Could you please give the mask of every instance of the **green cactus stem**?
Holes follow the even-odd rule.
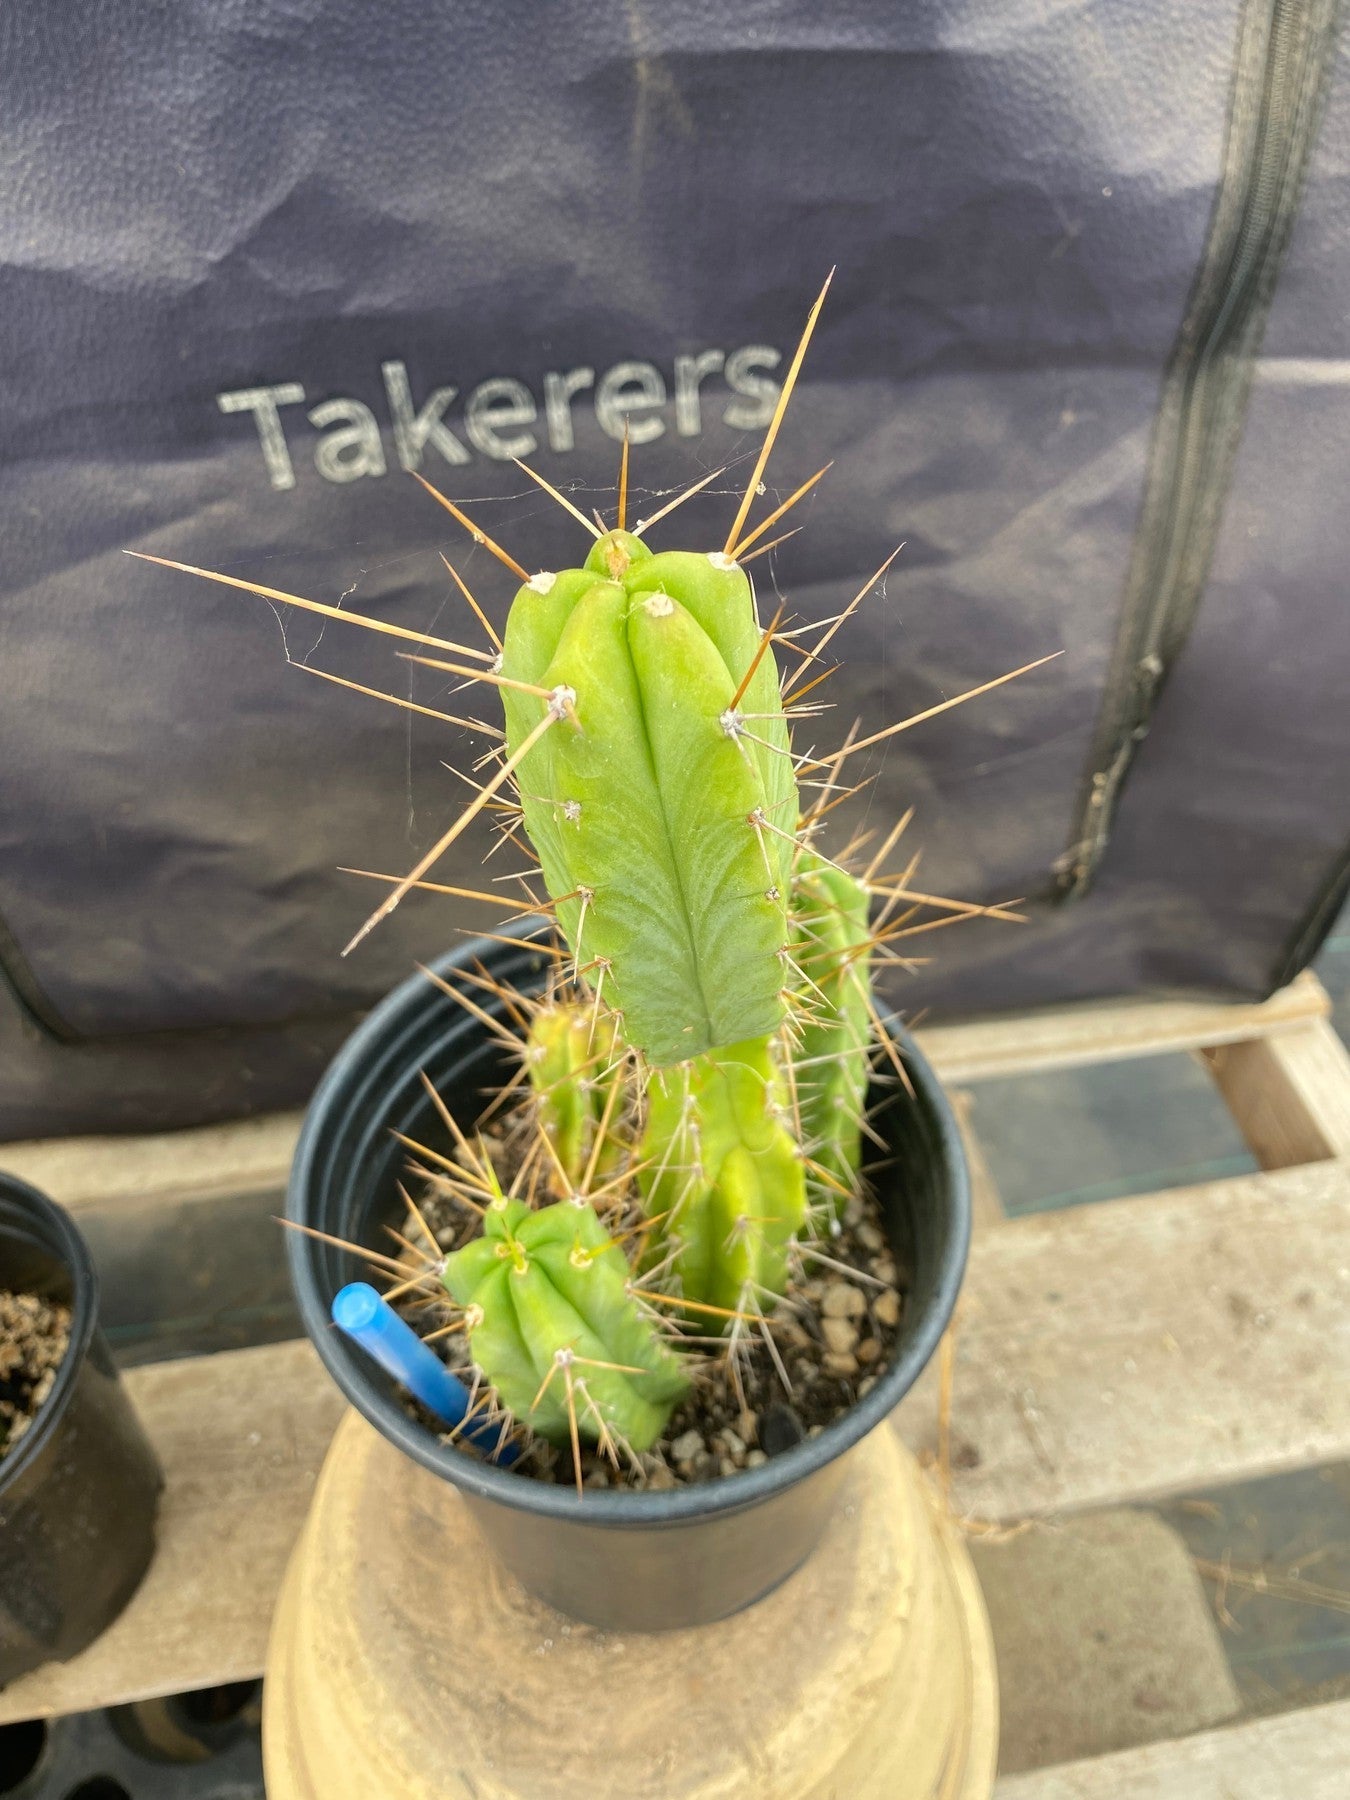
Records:
[[[648,1087],[649,1111],[640,1153],[644,1207],[653,1224],[645,1263],[671,1275],[682,1299],[735,1312],[786,1291],[790,1245],[806,1223],[805,1174],[786,1112],[786,1091],[768,1040],[760,1037],[701,1057],[685,1068],[654,1073]]]
[[[587,1204],[558,1203],[536,1210],[498,1193],[486,1210],[483,1234],[445,1259],[444,1286],[466,1311],[470,1349],[475,1362],[505,1408],[539,1435],[561,1445],[573,1433],[606,1446],[618,1440],[639,1454],[657,1442],[677,1401],[687,1392],[687,1381],[656,1328],[641,1314],[630,1292],[631,1270],[623,1250],[610,1239],[596,1212]]]
[[[616,1168],[624,1147],[616,1129],[621,1122],[623,1089],[622,1049],[613,1017],[579,1005],[556,1002],[540,1007],[531,1018],[526,1045],[526,1063],[539,1117],[556,1159],[555,1188],[563,1199],[605,1180]]]
[[[798,796],[773,654],[764,652],[750,584],[740,566],[721,553],[653,553],[633,534],[613,531],[594,545],[584,568],[534,576],[516,594],[505,630],[502,672],[510,681],[571,695],[571,716],[540,736],[518,765],[525,823],[579,975],[622,1015],[623,1038],[657,1068],[774,1031],[783,1018],[788,889]],[[517,686],[503,688],[508,750],[514,756],[538,728],[550,702]]]
[[[821,1189],[833,1217],[855,1185],[861,1157],[861,1136],[869,1073],[869,1048],[871,1040],[869,901],[867,890],[851,875],[807,850],[800,858],[793,891],[794,959],[805,977],[800,1034],[792,1055],[803,1147],[813,1166],[811,1187]]]

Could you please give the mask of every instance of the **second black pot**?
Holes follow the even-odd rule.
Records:
[[[26,1183],[0,1174],[0,1288],[36,1294],[71,1306],[70,1341],[52,1388],[23,1439],[0,1462],[0,1686],[50,1660],[65,1660],[84,1648],[116,1617],[139,1583],[153,1553],[155,1512],[162,1478],[154,1452],[119,1379],[97,1321],[97,1282],[86,1244],[67,1214]]]
[[[864,1399],[824,1431],[749,1471],[724,1479],[657,1492],[571,1490],[513,1475],[462,1453],[410,1418],[393,1383],[329,1325],[329,1308],[337,1289],[366,1272],[352,1253],[294,1232],[287,1235],[292,1275],[304,1323],[320,1355],[351,1402],[391,1442],[460,1490],[501,1561],[532,1591],[572,1616],[616,1630],[658,1630],[709,1622],[751,1604],[787,1577],[807,1556],[826,1526],[844,1473],[844,1454],[885,1420],[930,1359],[950,1318],[965,1264],[970,1222],[967,1170],[951,1109],[926,1061],[903,1032],[897,1034],[913,1092],[890,1086],[874,1121],[890,1149],[886,1167],[874,1178],[893,1251],[909,1278],[900,1335],[891,1361]],[[382,1223],[400,1215],[396,1185],[407,1154],[394,1131],[434,1149],[451,1149],[419,1076],[424,1071],[461,1125],[469,1128],[493,1090],[514,1072],[502,1048],[480,1022],[419,973],[390,994],[345,1044],[316,1091],[300,1136],[286,1205],[292,1222],[374,1247]],[[451,980],[458,967],[485,966],[497,980],[527,993],[541,986],[546,959],[528,941],[528,924],[516,946],[480,939],[440,960],[435,972]],[[506,1010],[474,987],[473,1002],[500,1017]]]

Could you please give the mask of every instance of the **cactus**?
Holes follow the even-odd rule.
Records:
[[[638,1453],[656,1441],[686,1384],[678,1359],[635,1301],[628,1247],[609,1236],[596,1206],[646,1210],[646,1229],[630,1230],[652,1299],[687,1309],[707,1334],[707,1311],[742,1314],[785,1290],[794,1240],[809,1228],[808,1192],[822,1191],[833,1205],[856,1184],[872,1022],[868,889],[810,848],[826,799],[803,821],[772,627],[765,633],[740,559],[816,482],[815,475],[750,531],[746,523],[825,293],[811,312],[723,550],[656,552],[626,528],[627,444],[620,473],[618,529],[600,532],[581,567],[530,576],[450,501],[416,478],[520,580],[494,667],[489,652],[185,564],[166,565],[452,656],[430,666],[498,686],[505,715],[505,756],[471,805],[400,880],[356,933],[348,952],[411,891],[506,783],[513,782],[580,998],[554,996],[534,1015],[525,1055],[546,1155],[534,1166],[556,1198],[538,1207],[503,1195],[489,1167],[471,1205],[486,1201],[482,1234],[444,1260],[444,1284],[464,1308],[471,1354],[504,1407],[549,1439],[624,1441]],[[815,660],[889,566],[889,558],[848,606],[802,654]],[[829,768],[916,723],[911,719],[846,744]],[[1038,667],[1035,662],[927,709],[924,719]],[[875,890],[972,915],[1004,911],[907,895],[874,878]],[[447,894],[483,901],[485,893],[444,887]],[[585,525],[575,505],[534,476]]]
[[[803,1004],[800,1036],[792,1054],[803,1145],[832,1217],[853,1185],[860,1160],[862,1123],[868,1080],[871,1037],[869,899],[866,888],[851,875],[807,849],[800,859],[793,892],[794,958],[809,983]]]
[[[782,1022],[791,837],[797,822],[797,792],[774,660],[763,653],[750,585],[743,571],[723,554],[653,553],[631,533],[616,530],[595,543],[584,568],[532,577],[517,593],[508,618],[500,672],[513,684],[502,688],[509,753],[517,754],[546,715],[547,702],[525,687],[565,696],[569,714],[531,746],[517,770],[525,823],[577,969],[621,1017],[624,1039],[657,1068],[774,1031]]]
[[[641,1149],[643,1201],[653,1224],[646,1261],[674,1275],[685,1300],[725,1310],[759,1309],[786,1289],[790,1245],[807,1219],[804,1170],[786,1109],[786,1088],[767,1039],[761,1038],[706,1054],[680,1069],[655,1072],[649,1085],[647,1123]]]
[[[633,1453],[645,1451],[659,1438],[671,1411],[688,1386],[678,1360],[640,1312],[629,1290],[631,1271],[624,1250],[612,1241],[590,1204],[557,1203],[535,1210],[498,1192],[485,1210],[483,1234],[445,1259],[442,1279],[449,1293],[465,1308],[471,1354],[504,1407],[542,1436],[559,1444],[573,1434],[626,1444]]]
[[[561,1198],[570,1198],[583,1188],[609,1176],[617,1166],[623,1147],[614,1129],[622,1095],[621,1045],[612,1015],[593,1015],[588,1008],[556,1002],[539,1007],[531,1018],[526,1045],[526,1062],[541,1125],[552,1148],[557,1179],[552,1184]]]

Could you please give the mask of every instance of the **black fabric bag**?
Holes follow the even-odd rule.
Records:
[[[807,528],[753,569],[805,619],[830,616],[902,539],[885,588],[850,621],[821,743],[886,724],[1056,649],[1059,661],[878,747],[844,828],[884,826],[913,802],[923,889],[976,901],[1025,899],[1028,925],[975,922],[911,941],[930,960],[894,998],[945,1013],[1163,988],[1261,995],[1307,960],[1345,888],[1350,426],[1350,95],[1329,0],[880,5],[506,4],[251,0],[161,6],[45,0],[4,14],[0,119],[0,434],[0,963],[0,1132],[10,1135],[179,1123],[298,1101],[357,1011],[458,930],[493,922],[477,905],[415,895],[349,959],[338,953],[380,891],[339,865],[401,874],[447,825],[485,739],[318,679],[308,668],[458,714],[494,709],[376,636],[127,559],[128,545],[459,639],[478,629],[437,555],[444,549],[498,622],[513,582],[405,473],[418,468],[533,570],[579,559],[581,530],[511,465],[521,454],[582,507],[610,508],[626,419],[641,510],[723,463],[730,467],[653,540],[720,545],[805,311],[832,263],[839,269],[760,507],[835,460],[793,522]],[[476,886],[511,867],[512,846],[482,870],[487,831],[446,859],[439,879]]]

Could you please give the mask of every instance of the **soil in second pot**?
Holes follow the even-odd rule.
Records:
[[[34,1294],[0,1290],[0,1458],[8,1454],[24,1438],[50,1393],[69,1345],[71,1316],[69,1307]]]
[[[732,1354],[725,1339],[684,1337],[679,1340],[692,1380],[691,1393],[673,1412],[665,1433],[652,1450],[616,1466],[592,1447],[583,1444],[581,1477],[587,1488],[666,1489],[730,1476],[817,1434],[864,1397],[888,1364],[898,1337],[907,1283],[887,1244],[879,1205],[865,1190],[849,1199],[833,1236],[801,1246],[800,1265],[785,1297],[752,1326],[742,1326]],[[458,1311],[428,1303],[425,1292],[412,1291],[395,1301],[398,1308],[449,1364],[471,1382],[471,1358],[463,1334],[452,1325]],[[462,1207],[433,1188],[417,1197],[419,1212],[441,1251],[456,1249],[474,1230]],[[576,1478],[571,1449],[535,1439],[515,1467],[523,1477],[571,1486]],[[510,1121],[482,1140],[504,1185],[511,1179],[518,1132]],[[444,1426],[409,1400],[408,1409],[439,1434]]]

